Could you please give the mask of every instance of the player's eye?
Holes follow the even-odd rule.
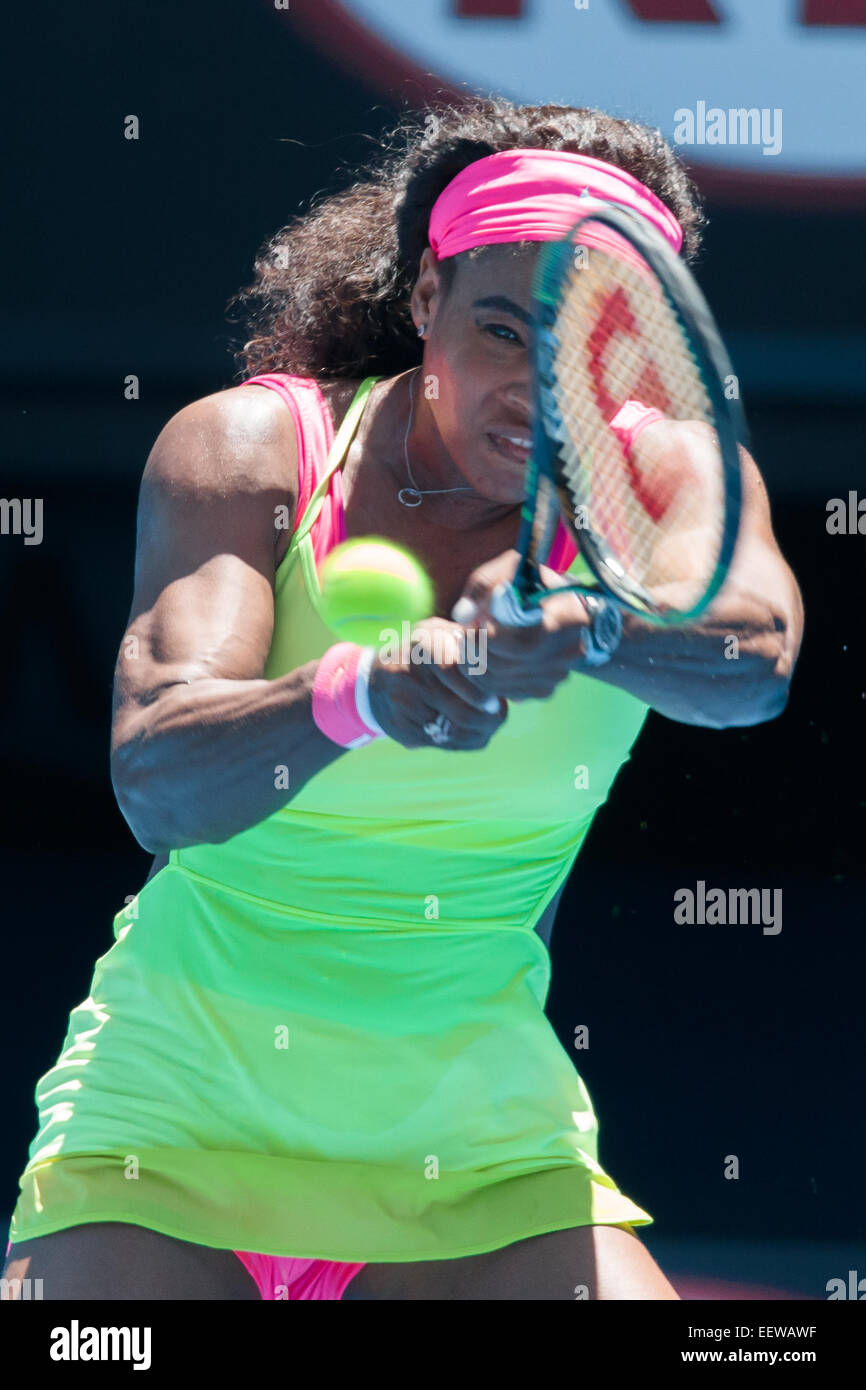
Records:
[[[500,341],[512,342],[522,346],[522,340],[515,330],[508,326],[501,323],[489,323],[482,325],[483,331],[489,333]]]

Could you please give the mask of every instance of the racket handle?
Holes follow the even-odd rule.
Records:
[[[534,625],[542,621],[543,614],[539,605],[527,609],[522,606],[515,590],[511,584],[501,582],[490,596],[490,613],[494,620],[504,626],[525,626]]]

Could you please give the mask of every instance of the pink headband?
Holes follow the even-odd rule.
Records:
[[[438,260],[451,257],[475,246],[524,240],[549,241],[565,236],[592,199],[618,203],[643,215],[678,252],[683,241],[680,223],[655,194],[630,174],[606,162],[579,154],[535,148],[502,151],[473,162],[459,173],[438,196],[431,213],[428,240]]]

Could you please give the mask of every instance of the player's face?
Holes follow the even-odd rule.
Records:
[[[494,502],[511,503],[523,500],[531,434],[529,337],[532,274],[539,247],[535,244],[524,247],[497,246],[488,248],[477,260],[461,259],[449,289],[432,294],[427,308],[428,330],[425,340],[424,393],[442,442],[454,464],[478,493]]]

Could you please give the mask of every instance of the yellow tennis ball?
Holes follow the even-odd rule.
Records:
[[[389,640],[389,631],[401,638],[403,621],[414,623],[433,614],[434,597],[430,578],[409,551],[381,537],[371,536],[346,541],[333,548],[326,557],[320,569],[321,616],[330,629],[341,639],[365,645],[379,645]]]

